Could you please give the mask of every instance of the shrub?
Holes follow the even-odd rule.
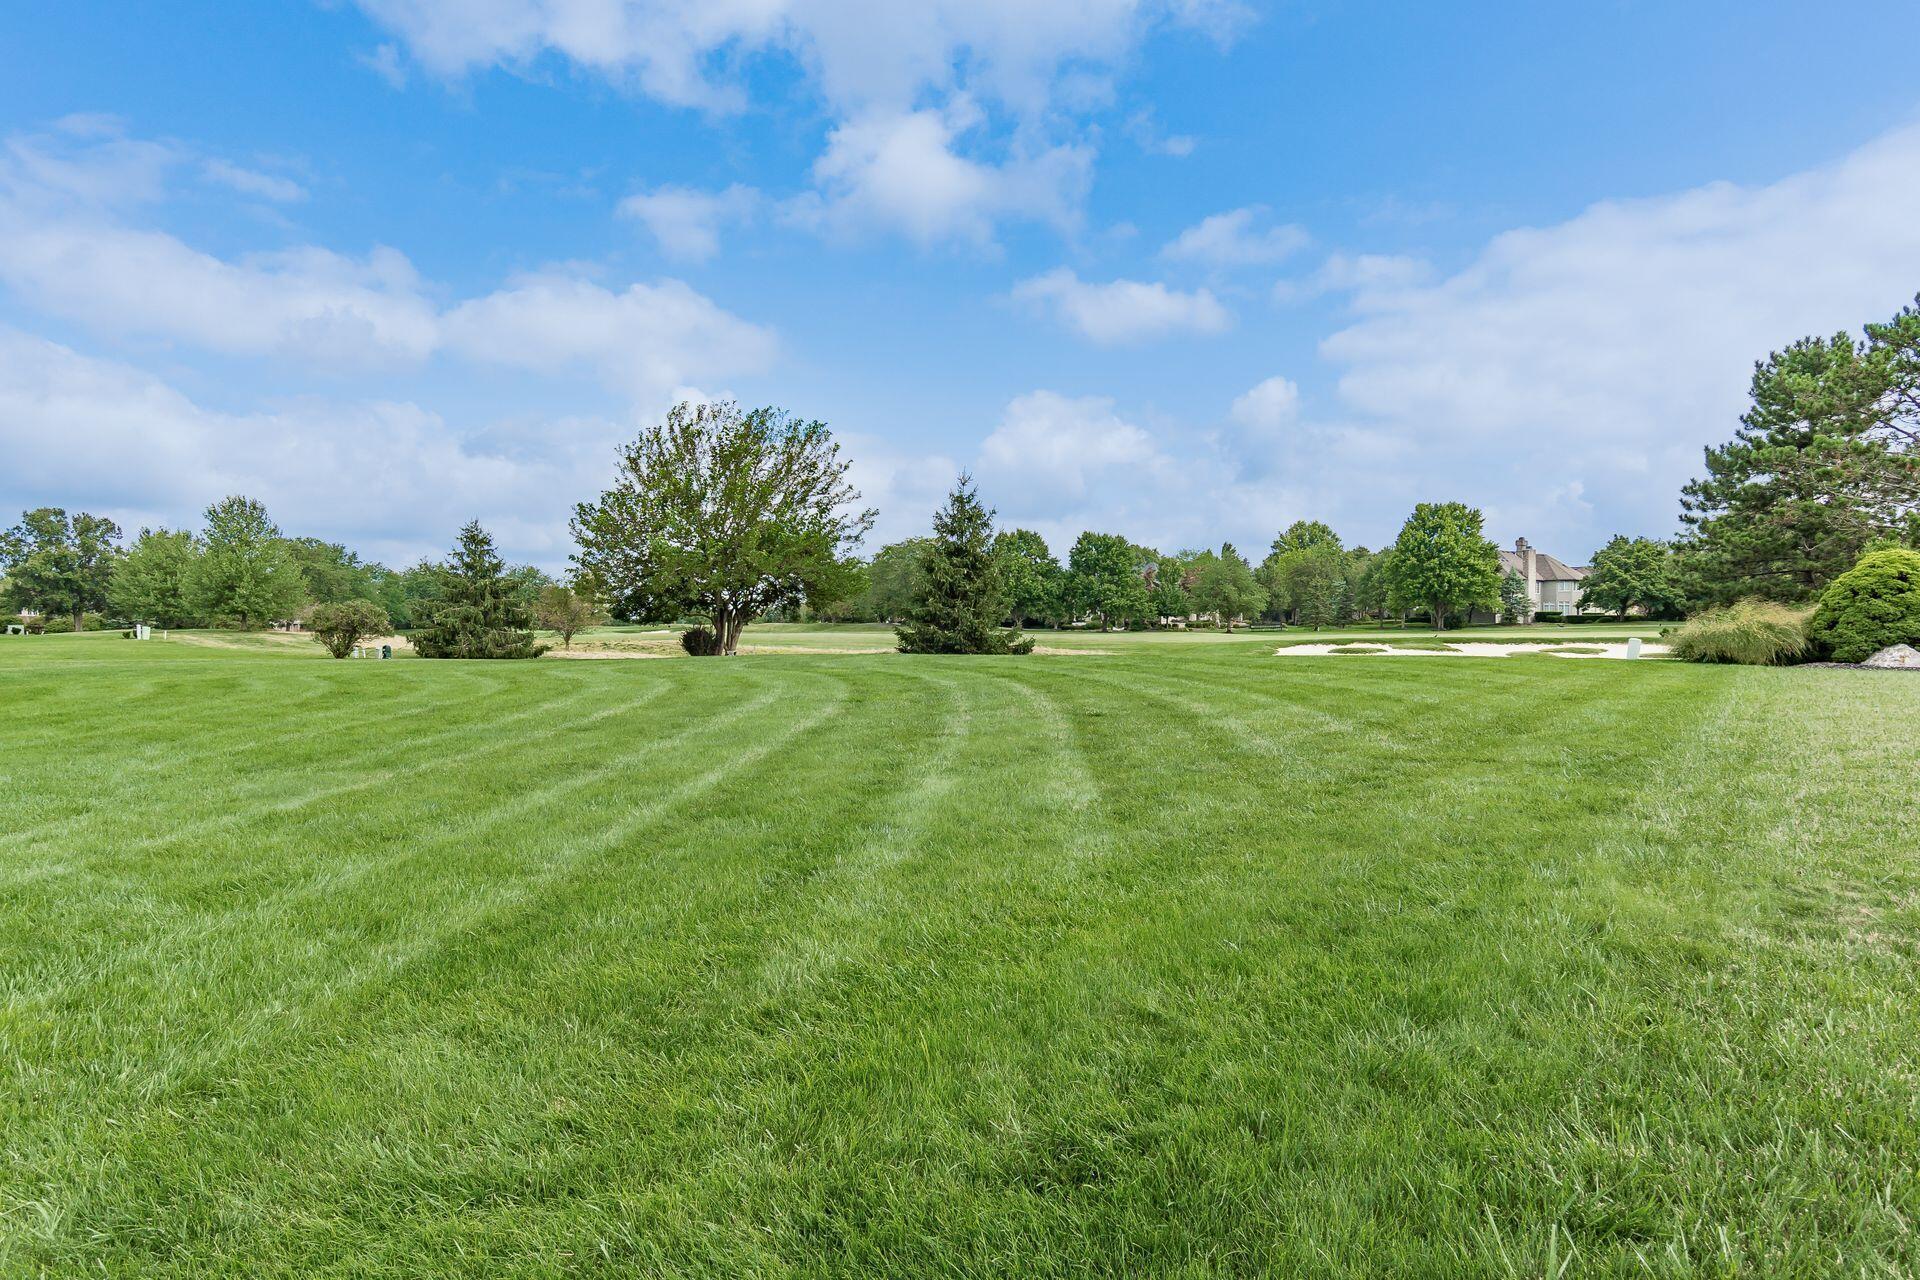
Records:
[[[1751,599],[1698,614],[1672,633],[1672,656],[1685,661],[1758,665],[1785,665],[1803,658],[1811,647],[1805,628],[1806,613],[1773,602]]]
[[[354,599],[342,602],[314,605],[307,621],[316,641],[323,645],[335,659],[345,659],[364,638],[387,633],[390,627],[388,615],[378,604],[362,599]]]
[[[1836,662],[1859,663],[1887,646],[1903,643],[1920,646],[1920,551],[1899,548],[1871,551],[1827,587],[1808,626],[1813,645]]]
[[[721,652],[718,636],[712,628],[705,626],[696,626],[681,632],[679,639],[682,647],[691,656],[716,656]]]

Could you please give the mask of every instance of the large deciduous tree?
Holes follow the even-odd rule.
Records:
[[[1103,627],[1142,621],[1150,615],[1152,601],[1139,550],[1119,535],[1082,532],[1069,553],[1067,592],[1073,610],[1098,616]]]
[[[113,613],[130,621],[177,627],[191,625],[196,619],[190,602],[193,579],[200,551],[196,537],[191,532],[143,528],[135,542],[115,565],[109,593]]]
[[[1481,608],[1490,611],[1498,607],[1500,573],[1497,548],[1484,536],[1482,513],[1461,503],[1418,503],[1393,544],[1393,593],[1396,599],[1428,610],[1435,630],[1443,629],[1449,614]]]
[[[924,560],[932,542],[928,538],[916,537],[883,546],[875,555],[868,569],[868,591],[871,610],[878,621],[892,622],[904,620],[913,603],[924,590]]]
[[[1594,553],[1588,575],[1582,584],[1580,607],[1597,607],[1616,612],[1623,620],[1635,607],[1652,614],[1678,611],[1682,596],[1676,581],[1671,548],[1659,540],[1614,535],[1604,547]]]
[[[993,548],[992,512],[980,503],[970,476],[963,473],[943,508],[934,516],[932,540],[922,559],[922,591],[909,610],[907,623],[898,629],[900,652],[939,654],[1000,654],[1029,652],[1034,642],[1002,626],[1010,608],[1002,568]]]
[[[201,551],[191,581],[190,600],[195,613],[205,618],[245,629],[295,616],[307,598],[305,580],[285,541],[261,502],[236,494],[208,507]]]
[[[800,421],[773,407],[743,411],[731,402],[680,405],[623,450],[615,483],[597,502],[578,505],[572,527],[581,548],[576,561],[605,587],[622,616],[662,620],[691,615],[703,619],[714,632],[716,653],[733,655],[746,622],[782,605],[831,603],[852,583],[844,560],[871,525],[874,512],[854,509],[860,495],[846,480],[848,467],[824,422]]]
[[[63,509],[49,507],[23,512],[20,523],[0,536],[0,568],[5,570],[8,601],[15,609],[29,609],[47,616],[69,615],[75,632],[83,629],[85,613],[106,609],[121,530],[112,520],[80,512],[69,517]]]
[[[1218,551],[1196,558],[1196,571],[1191,592],[1192,603],[1200,612],[1213,614],[1230,632],[1237,618],[1255,616],[1267,605],[1268,593],[1257,581],[1251,565],[1229,542]]]
[[[476,520],[462,528],[450,560],[437,567],[437,596],[422,607],[424,622],[411,636],[416,651],[422,658],[521,659],[537,657],[545,649],[534,641],[531,612],[497,552],[492,538]]]
[[[1852,565],[1867,545],[1892,535],[1913,540],[1920,531],[1920,313],[1910,307],[1885,324],[1868,325],[1863,342],[1842,334],[1801,340],[1755,365],[1750,405],[1732,442],[1705,451],[1706,474],[1683,488],[1681,520],[1688,530],[1680,548],[1690,590],[1714,602],[1756,596],[1792,602],[1805,600]]]
[[[1035,620],[1058,621],[1062,611],[1063,570],[1040,534],[1032,530],[1021,528],[995,534],[994,551],[1007,590],[1009,614],[1016,627],[1026,626]]]

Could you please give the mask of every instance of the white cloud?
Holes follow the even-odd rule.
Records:
[[[585,366],[614,386],[645,399],[685,382],[763,369],[772,360],[777,346],[770,332],[736,318],[678,280],[651,285],[634,284],[619,294],[573,276],[552,273],[527,276],[492,294],[460,304],[445,315],[446,345],[468,358],[487,363],[551,373]]]
[[[1262,381],[1235,399],[1230,407],[1230,416],[1235,423],[1257,431],[1275,431],[1294,422],[1299,414],[1300,393],[1296,384],[1285,377],[1276,375]]]
[[[1265,207],[1251,206],[1212,215],[1185,230],[1161,249],[1162,255],[1171,260],[1191,262],[1217,268],[1273,264],[1290,257],[1312,241],[1305,229],[1293,224],[1273,225]]]
[[[1282,280],[1274,285],[1273,296],[1278,303],[1289,303],[1308,300],[1331,293],[1348,293],[1357,307],[1365,309],[1381,301],[1381,295],[1426,283],[1433,274],[1431,264],[1417,257],[1396,255],[1335,253],[1331,255],[1309,276],[1301,280]]]
[[[496,65],[529,73],[550,56],[669,104],[726,111],[748,106],[745,70],[769,56],[792,60],[824,103],[834,129],[814,171],[819,188],[789,206],[792,221],[840,235],[863,227],[900,231],[923,245],[954,239],[985,244],[999,217],[1029,218],[1073,228],[1087,187],[1093,147],[1079,117],[1112,101],[1114,77],[1148,33],[1165,25],[1196,30],[1224,45],[1253,18],[1251,8],[1230,0],[678,0],[358,0],[362,8],[401,41],[420,64],[446,77]],[[961,148],[957,137],[978,128],[994,145]],[[1168,139],[1169,154],[1191,150],[1191,139]],[[687,243],[708,243],[698,231]]]
[[[130,530],[146,522],[195,527],[206,504],[237,491],[261,498],[286,530],[345,540],[359,550],[397,565],[444,549],[461,523],[477,516],[494,531],[507,555],[558,567],[568,553],[567,503],[596,489],[611,466],[615,443],[627,429],[601,419],[546,423],[537,454],[494,447],[413,404],[380,401],[299,403],[270,412],[230,414],[205,409],[159,379],[122,364],[86,357],[57,344],[0,326],[0,480],[0,502],[13,509],[60,494],[112,515]]]
[[[220,352],[253,355],[286,355],[321,364],[360,364],[424,359],[436,344],[434,308],[421,296],[418,279],[403,254],[379,248],[360,260],[309,247],[228,262],[194,250],[166,233],[75,221],[23,222],[0,212],[0,282],[37,307],[107,333],[154,335]]]
[[[227,162],[213,157],[203,162],[202,170],[207,179],[241,193],[280,203],[290,203],[306,200],[308,193],[302,185],[290,179]]]
[[[722,191],[708,192],[669,185],[629,196],[619,205],[619,212],[642,223],[670,257],[703,262],[719,252],[722,227],[747,220],[758,204],[758,192],[737,183]]]
[[[816,229],[840,233],[869,226],[894,230],[923,245],[950,240],[989,244],[996,221],[1009,215],[1067,227],[1075,224],[1090,178],[1092,153],[1082,147],[1060,146],[1030,152],[1019,146],[999,165],[961,155],[957,140],[981,119],[971,105],[962,100],[943,110],[869,113],[841,125],[830,133],[827,147],[812,168],[818,190],[789,204],[789,220]]]
[[[1061,268],[1021,282],[1013,288],[1013,299],[1049,315],[1093,342],[1110,345],[1129,343],[1181,333],[1212,334],[1222,332],[1232,325],[1232,316],[1208,289],[1182,292],[1160,284],[1121,279],[1105,283],[1082,282],[1069,268]]]
[[[11,147],[0,170],[0,283],[32,306],[108,335],[146,337],[222,354],[277,357],[320,368],[416,365],[446,350],[476,362],[547,373],[587,368],[609,386],[643,399],[691,381],[761,369],[772,359],[775,343],[770,332],[737,318],[677,280],[634,285],[619,293],[557,267],[513,281],[504,289],[444,309],[403,253],[379,246],[360,258],[309,245],[228,260],[207,254],[162,231],[128,225],[124,210],[108,207],[149,189],[144,173],[147,153],[114,134],[105,149],[72,149],[55,164],[42,163],[50,151],[31,142]]]
[[[996,429],[982,442],[973,468],[986,501],[998,508],[998,525],[1036,528],[1062,556],[1081,531],[1113,532],[1165,550],[1217,544],[1224,536],[1247,545],[1262,545],[1285,521],[1307,510],[1286,478],[1250,472],[1217,436],[1164,425],[1154,429],[1123,416],[1112,399],[1098,396],[1073,397],[1038,389],[1009,402]],[[907,531],[924,531],[924,520]]]
[[[1920,159],[1920,126],[1907,126],[1858,149],[1837,163],[1756,188],[1716,183],[1662,197],[1599,203],[1565,223],[1499,235],[1466,269],[1436,284],[1377,292],[1362,319],[1323,342],[1322,355],[1340,369],[1339,394],[1369,428],[1398,442],[1398,471],[1426,476],[1429,489],[1476,497],[1505,538],[1520,533],[1575,559],[1610,532],[1662,533],[1675,527],[1678,486],[1698,470],[1701,447],[1731,437],[1755,360],[1803,335],[1834,332],[1891,315],[1920,288]],[[1604,506],[1609,524],[1595,524],[1594,506]],[[1577,482],[1585,498],[1567,499]]]
[[[398,36],[425,66],[447,76],[487,66],[525,67],[550,53],[672,104],[706,107],[736,106],[743,98],[739,83],[727,74],[757,54],[785,54],[805,69],[834,111],[848,115],[877,107],[905,110],[928,95],[967,90],[1032,117],[1050,106],[1063,72],[1081,78],[1121,62],[1146,31],[1160,22],[1193,28],[1225,43],[1252,17],[1244,5],[1203,0],[919,0],[907,4],[864,0],[487,0],[360,0],[362,9]]]

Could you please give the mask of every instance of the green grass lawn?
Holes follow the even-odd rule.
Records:
[[[1920,886],[1913,745],[1920,681],[1900,673],[1610,662],[1274,658],[1266,635],[1178,642],[1100,641],[1104,656],[961,659],[791,653],[706,661],[323,662],[316,646],[235,649],[90,636],[0,640],[0,1275],[277,1276],[1910,1275],[1920,1264]]]

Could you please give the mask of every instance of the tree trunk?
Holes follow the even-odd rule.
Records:
[[[72,615],[73,625],[73,631],[77,634],[82,632],[84,628],[84,608],[77,608]]]
[[[715,612],[713,621],[716,633],[717,645],[720,656],[737,656],[738,641],[744,622],[738,611],[731,609],[723,609]]]
[[[1446,612],[1445,604],[1441,602],[1434,602],[1429,609],[1432,615],[1433,628],[1436,633],[1444,631]]]

